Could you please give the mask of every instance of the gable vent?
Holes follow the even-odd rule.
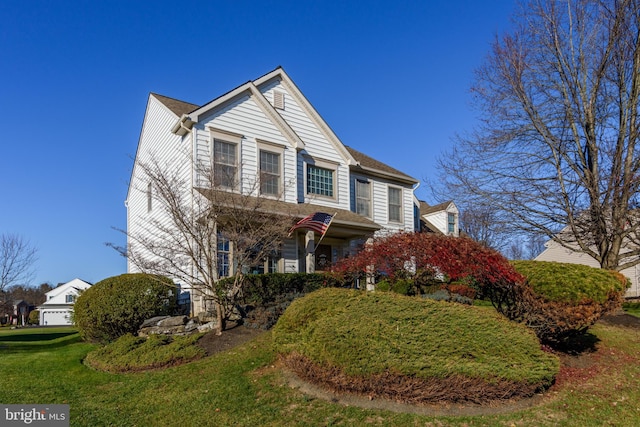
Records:
[[[274,91],[274,97],[273,104],[275,108],[280,109],[284,109],[284,92]]]

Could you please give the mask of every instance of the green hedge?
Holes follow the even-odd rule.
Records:
[[[414,400],[410,395],[416,392],[415,401],[428,401],[435,396],[434,390],[441,390],[446,399],[457,401],[480,401],[497,397],[506,398],[532,394],[551,385],[560,365],[557,357],[542,350],[534,334],[523,325],[514,324],[496,313],[482,308],[398,295],[392,292],[361,292],[344,289],[323,289],[292,302],[273,330],[275,350],[289,368],[311,381],[318,381],[332,388],[378,396],[394,395],[398,399]]]
[[[94,342],[110,342],[128,333],[136,334],[143,321],[155,316],[173,314],[176,307],[176,288],[172,281],[166,277],[142,274],[125,274],[105,279],[97,283],[80,294],[74,306],[74,321],[83,339]]]
[[[274,302],[280,297],[284,295],[293,293],[304,294],[326,287],[342,287],[344,283],[330,275],[319,273],[307,274],[309,273],[271,273],[267,274],[245,275],[241,294],[238,303],[243,304],[263,305]],[[218,282],[219,286],[223,289],[229,286],[235,278],[231,277],[223,279]]]
[[[583,333],[605,314],[621,306],[625,292],[629,285],[629,280],[620,273],[581,265],[564,263],[535,261],[514,261],[513,265],[519,273],[526,277],[527,282],[517,289],[515,301],[509,313],[511,318],[522,322],[534,330],[540,339],[551,344],[564,342],[571,337]]]

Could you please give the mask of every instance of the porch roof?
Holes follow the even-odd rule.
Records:
[[[351,238],[367,236],[381,229],[380,225],[370,219],[351,211],[306,203],[290,203],[274,199],[253,197],[219,190],[196,188],[198,192],[212,201],[226,204],[236,209],[242,206],[263,212],[289,216],[294,224],[299,220],[315,212],[323,212],[335,215],[326,235],[327,237],[342,238]],[[251,200],[256,203],[250,205]]]

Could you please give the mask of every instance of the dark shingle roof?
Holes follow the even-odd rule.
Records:
[[[408,181],[417,182],[414,178],[390,166],[371,157],[352,148],[348,146],[345,146],[346,148],[356,161],[358,161],[363,168],[374,170],[381,172],[384,174],[389,174],[394,175]]]
[[[161,102],[175,114],[180,117],[184,114],[189,113],[200,107],[197,105],[178,100],[154,93],[151,94]]]
[[[451,200],[444,202],[437,205],[431,206],[426,203],[427,202],[421,201],[420,202],[420,216],[440,211],[444,211],[452,202],[452,200]]]

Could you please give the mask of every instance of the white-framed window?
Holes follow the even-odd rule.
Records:
[[[321,167],[311,164],[307,164],[307,181],[306,185],[307,189],[307,194],[310,194],[334,198],[334,180],[335,170]]]
[[[366,217],[371,217],[371,185],[369,181],[357,179],[355,181],[355,212]]]
[[[219,278],[228,277],[230,274],[230,258],[231,254],[230,249],[231,247],[229,238],[224,237],[221,233],[217,233],[217,260],[218,276]]]
[[[73,303],[75,300],[75,295],[69,294],[68,293],[65,297],[65,302],[68,303]]]
[[[395,187],[388,187],[388,220],[391,222],[402,222],[402,189]]]
[[[451,234],[455,235],[456,233],[456,215],[453,213],[448,213],[447,216],[447,228],[448,234]]]
[[[262,195],[279,196],[281,191],[281,184],[282,180],[281,175],[281,154],[275,152],[264,150],[260,150],[260,162],[259,166],[260,172],[260,192]]]
[[[212,145],[211,149],[213,174],[213,187],[234,190],[239,189],[240,169],[240,149],[243,136],[239,134],[215,128],[209,128]]]
[[[214,173],[214,186],[231,189],[235,189],[237,186],[238,167],[237,162],[237,144],[216,138],[214,138],[214,149],[213,153]]]

